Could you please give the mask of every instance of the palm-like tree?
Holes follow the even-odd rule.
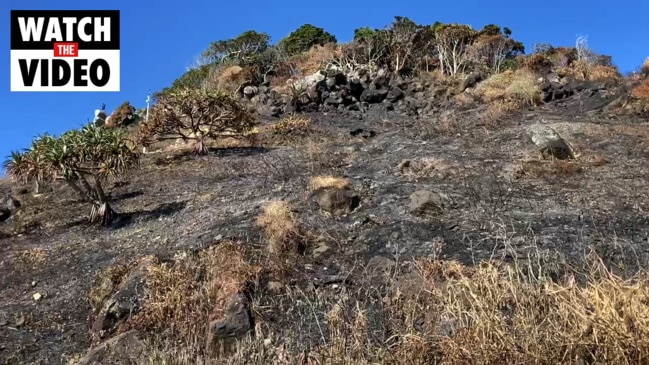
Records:
[[[109,225],[116,214],[110,206],[102,185],[104,181],[120,176],[138,164],[139,160],[139,155],[123,130],[119,129],[108,129],[89,124],[80,129],[67,132],[57,138],[47,134],[39,136],[33,141],[31,147],[21,152],[13,152],[4,163],[5,171],[17,181],[25,183],[33,181],[40,183],[49,183],[55,180],[63,180],[80,195],[83,200],[92,204],[90,216],[90,221],[94,223],[100,222],[105,226]]]

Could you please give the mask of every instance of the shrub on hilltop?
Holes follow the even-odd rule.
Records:
[[[185,141],[195,141],[194,149],[196,153],[201,154],[209,153],[206,141],[223,136],[233,137],[242,136],[251,131],[257,124],[252,113],[231,94],[221,91],[189,89],[174,90],[161,95],[152,109],[149,121],[141,125],[140,130],[139,141],[145,146],[158,141],[180,138]]]
[[[319,45],[321,46],[328,43],[336,43],[337,41],[336,37],[326,31],[322,28],[317,27],[310,24],[304,24],[284,38],[278,42],[278,47],[289,55],[293,55],[308,51],[310,49],[315,45]]]

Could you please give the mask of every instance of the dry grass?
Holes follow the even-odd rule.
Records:
[[[354,148],[343,149],[342,151],[331,145],[331,142],[308,138],[301,150],[303,158],[307,161],[308,168],[310,175],[324,175],[335,174],[344,166],[349,164],[352,159],[355,152]]]
[[[408,180],[416,180],[421,178],[432,177],[443,179],[453,174],[454,166],[444,159],[431,157],[414,160],[405,160],[400,163],[398,167],[399,173]]]
[[[311,119],[301,116],[293,115],[295,116],[289,116],[284,118],[279,121],[274,123],[269,126],[269,131],[274,134],[279,135],[299,134],[302,135],[307,133],[311,131]]]
[[[212,67],[210,70],[208,75],[203,82],[202,87],[211,90],[218,89],[233,93],[239,90],[243,84],[252,80],[253,76],[253,71],[248,68],[244,68],[236,65],[223,68],[221,67]]]
[[[289,62],[293,63],[302,75],[309,75],[324,69],[326,65],[334,60],[339,58],[342,54],[340,47],[335,44],[326,44],[322,46],[316,45],[308,51],[304,53],[292,56],[289,60]]]
[[[256,220],[256,224],[263,230],[268,250],[273,255],[281,260],[281,264],[285,263],[286,259],[289,259],[301,249],[304,242],[304,236],[299,221],[293,213],[288,203],[283,201],[271,201],[262,208],[262,212]]]
[[[496,74],[492,76],[479,85],[477,90],[484,102],[492,102],[498,100],[508,101],[514,105],[526,106],[524,105],[537,105],[541,103],[542,93],[537,76],[531,71],[524,69],[520,69],[515,71],[508,70],[502,73]]]
[[[187,254],[172,262],[155,263],[149,266],[142,311],[133,316],[122,330],[134,328],[144,331],[162,332],[175,338],[183,340],[206,334],[207,326],[210,321],[221,317],[225,300],[232,295],[244,291],[249,283],[256,281],[261,269],[248,261],[242,244],[227,241],[195,254]]]
[[[420,270],[428,285],[432,298],[418,298],[429,300],[429,309],[438,311],[439,316],[428,316],[427,333],[407,338],[403,345],[411,350],[413,362],[434,358],[437,351],[443,363],[458,364],[468,363],[491,364],[547,364],[590,363],[595,359],[611,364],[631,364],[644,363],[649,360],[649,325],[649,308],[646,304],[649,300],[649,288],[646,275],[625,281],[605,270],[601,264],[594,267],[587,286],[577,286],[572,278],[560,284],[525,273],[519,267],[494,263],[485,264],[474,268],[464,267],[456,263],[431,260],[419,262]],[[442,324],[448,327],[445,335],[439,336]]]
[[[514,71],[508,70],[502,73],[493,75],[478,86],[477,91],[483,102],[487,104],[485,109],[480,116],[486,127],[495,127],[499,126],[504,118],[512,112],[526,106],[539,105],[542,101],[542,92],[536,76],[533,72],[525,69],[521,69]]]
[[[33,267],[37,267],[43,265],[47,260],[47,255],[45,250],[40,248],[33,248],[21,252],[19,258],[21,264],[26,266]]]
[[[649,102],[649,78],[646,78],[632,90],[631,95],[635,98],[642,101]]]
[[[324,188],[333,188],[343,190],[351,189],[352,185],[350,180],[346,178],[342,178],[331,176],[316,176],[311,178],[308,184],[308,190],[311,192]]]
[[[590,64],[586,61],[578,60],[573,62],[567,67],[562,67],[558,69],[558,73],[575,78],[577,80],[601,81],[602,80],[619,79],[621,75],[616,67]]]
[[[571,176],[580,173],[584,171],[584,167],[581,162],[572,160],[552,160],[548,161],[544,160],[527,160],[520,163],[515,173],[518,178],[539,178],[550,179]]]
[[[501,100],[496,100],[488,104],[484,110],[480,115],[482,121],[487,128],[495,128],[503,125],[503,121],[511,112],[517,110],[522,106],[519,100],[511,99],[499,99]]]
[[[266,333],[256,339],[244,339],[237,342],[235,351],[206,359],[199,340],[190,348],[174,345],[166,349],[148,348],[150,363],[181,364],[205,363],[234,364],[349,364],[353,363],[434,364],[646,364],[649,360],[649,276],[645,273],[626,279],[613,275],[596,256],[590,254],[585,272],[580,272],[581,284],[571,274],[559,280],[551,280],[544,275],[542,265],[533,259],[509,265],[495,260],[472,266],[431,258],[411,262],[414,272],[386,273],[386,291],[373,291],[367,283],[362,284],[358,292],[348,291],[343,295],[325,298],[316,293],[308,294],[304,292],[291,300],[307,303],[322,314],[309,319],[318,322],[323,335],[317,346],[296,343],[297,334]],[[264,343],[264,339],[273,339],[271,343]]]

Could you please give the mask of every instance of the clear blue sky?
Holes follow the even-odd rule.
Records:
[[[139,0],[135,1],[27,0],[5,0],[0,2],[0,17],[5,17],[0,26],[0,50],[5,53],[0,59],[0,107],[1,115],[0,156],[2,160],[13,150],[25,148],[36,134],[46,132],[57,134],[82,125],[94,117],[94,110],[104,102],[110,112],[126,99],[137,107],[144,107],[148,90],[156,91],[168,85],[185,71],[210,41],[231,38],[247,30],[252,29],[270,34],[274,43],[304,23],[323,27],[342,41],[350,41],[355,28],[365,26],[380,28],[390,23],[395,15],[407,16],[419,24],[431,24],[437,21],[469,24],[476,28],[492,23],[511,28],[516,39],[524,42],[528,50],[536,43],[550,43],[554,45],[573,45],[577,34],[588,35],[591,48],[600,53],[612,55],[614,61],[624,73],[636,69],[649,54],[649,2],[634,0],[574,0],[552,3],[503,0],[488,3],[478,0],[452,1],[392,0],[352,1],[328,3],[289,0],[275,1]],[[121,92],[107,93],[10,93],[9,50],[9,11],[13,9],[117,9],[121,11]]]

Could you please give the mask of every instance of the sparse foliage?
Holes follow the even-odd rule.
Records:
[[[235,61],[238,65],[247,64],[252,64],[256,62],[258,56],[265,51],[269,47],[270,37],[267,33],[259,33],[253,30],[249,30],[236,37],[231,39],[215,41],[211,43],[208,49],[203,52],[202,56],[206,63],[220,63],[226,61]]]
[[[492,24],[484,27],[478,34],[474,42],[469,48],[468,52],[472,57],[473,61],[479,64],[486,64],[493,72],[497,73],[501,72],[508,61],[512,61],[517,55],[524,53],[525,49],[523,44],[511,38],[511,31],[507,27],[508,32],[503,32],[499,26]]]
[[[180,138],[186,141],[191,140],[195,141],[195,151],[200,154],[205,154],[209,151],[205,141],[223,136],[233,137],[242,136],[254,128],[256,124],[252,114],[233,95],[220,91],[182,89],[161,96],[153,108],[149,122],[141,126],[140,133],[140,142],[146,145],[157,141]]]
[[[446,24],[436,23],[433,27],[435,37],[435,41],[441,69],[447,74],[454,75],[465,70],[467,63],[466,53],[468,48],[474,41],[476,34],[475,30],[468,25],[454,24]]]
[[[104,225],[109,225],[114,217],[114,212],[110,206],[102,185],[102,181],[122,175],[135,166],[139,160],[139,155],[134,149],[123,130],[98,127],[91,123],[78,130],[72,130],[63,134],[58,138],[48,134],[41,135],[33,141],[31,147],[23,152],[13,152],[9,159],[5,161],[4,166],[8,174],[18,181],[25,183],[33,181],[48,183],[61,179],[77,192],[83,200],[92,204],[90,222],[100,222]]]

